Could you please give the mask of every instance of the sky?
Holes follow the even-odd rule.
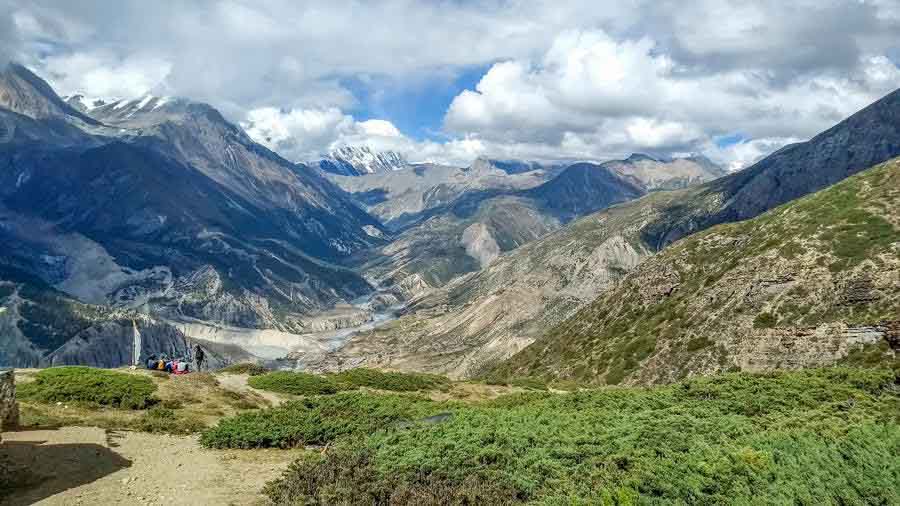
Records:
[[[310,160],[345,144],[400,151],[411,160],[467,165],[477,156],[542,160],[606,160],[640,152],[663,157],[700,153],[735,170],[786,144],[807,139],[900,86],[900,0],[733,0],[513,1],[461,0],[306,1],[280,0],[178,1],[0,0],[0,60],[17,60],[48,80],[61,95],[80,93],[93,98],[134,98],[149,94],[182,96],[214,105],[258,141],[294,161]]]

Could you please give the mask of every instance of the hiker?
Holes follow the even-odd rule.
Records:
[[[158,363],[158,361],[156,355],[151,355],[148,359],[146,364],[147,368],[148,369],[153,370],[157,369]]]
[[[200,372],[202,370],[202,366],[205,358],[205,354],[199,344],[196,344],[194,350],[194,357],[197,367],[197,372]]]

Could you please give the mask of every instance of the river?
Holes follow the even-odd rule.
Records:
[[[273,329],[257,329],[228,326],[200,320],[186,319],[170,322],[181,330],[186,336],[224,345],[236,346],[250,354],[272,365],[285,368],[289,366],[283,361],[289,354],[306,358],[321,357],[331,351],[338,349],[355,333],[371,330],[396,319],[396,313],[401,309],[402,305],[395,306],[372,312],[371,301],[377,292],[351,302],[349,311],[365,311],[370,313],[370,317],[361,324],[338,329],[300,334]],[[302,359],[297,361],[297,367],[302,368]],[[234,356],[233,360],[245,360],[249,357],[239,358]]]

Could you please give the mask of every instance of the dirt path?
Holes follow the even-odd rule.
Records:
[[[233,374],[221,373],[216,376],[220,386],[226,389],[241,393],[254,393],[264,398],[274,406],[279,406],[283,401],[289,400],[289,396],[283,396],[269,391],[254,389],[248,385],[249,375],[245,374]]]
[[[0,504],[14,506],[32,504],[48,505],[151,504],[171,503],[209,505],[252,505],[265,503],[260,491],[266,482],[278,476],[283,469],[300,455],[303,450],[207,450],[200,447],[196,436],[182,437],[129,432],[114,432],[96,428],[68,427],[57,430],[12,432],[3,433],[0,456],[6,456],[16,466],[24,467],[36,478],[28,489],[18,491]]]

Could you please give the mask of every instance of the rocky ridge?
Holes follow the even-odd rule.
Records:
[[[688,237],[641,264],[612,289],[501,366],[495,373],[507,376],[523,375],[617,384],[673,382],[686,376],[734,370],[757,371],[832,365],[836,363],[887,364],[898,362],[900,349],[900,214],[895,204],[900,198],[900,158],[853,176],[829,188],[777,208],[751,220],[716,227]]]

